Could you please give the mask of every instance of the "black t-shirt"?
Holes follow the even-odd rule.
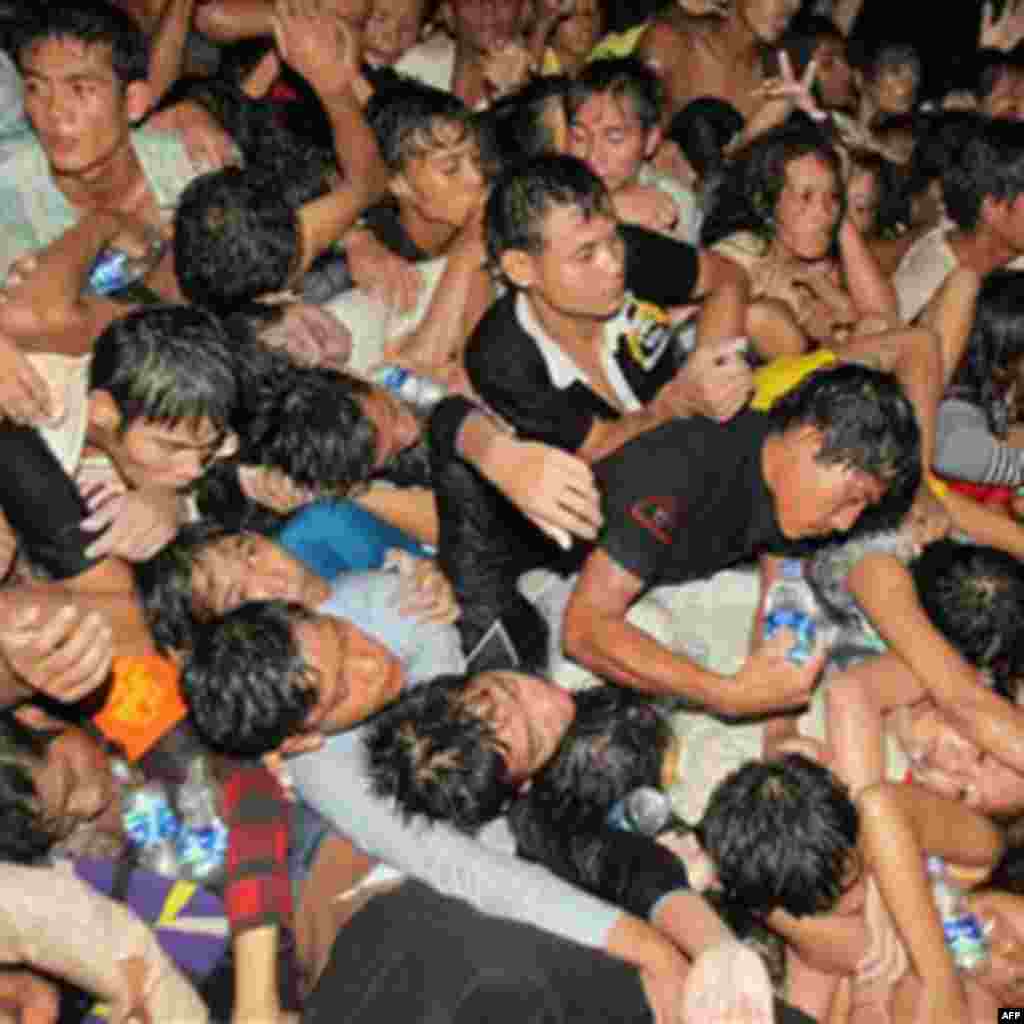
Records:
[[[593,467],[603,496],[604,526],[596,544],[618,565],[642,579],[647,588],[699,579],[760,553],[786,553],[793,545],[782,533],[774,514],[774,503],[763,476],[760,455],[772,422],[766,415],[748,410],[724,425],[702,417],[674,420],[638,436]]]
[[[583,444],[595,419],[618,419],[621,413],[573,372],[571,361],[555,352],[552,357],[565,366],[553,373],[537,338],[527,329],[517,308],[520,294],[514,292],[496,301],[477,327],[468,344],[464,361],[471,380],[480,397],[522,435],[574,452]],[[699,272],[697,252],[692,246],[635,227],[621,226],[627,250],[627,299],[619,313],[605,325],[605,339],[614,341],[616,366],[638,402],[647,404],[676,371],[684,358],[663,308],[691,301]]]

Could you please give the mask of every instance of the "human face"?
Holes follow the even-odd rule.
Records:
[[[983,201],[982,212],[984,218],[988,212],[987,221],[1009,249],[1016,253],[1024,252],[1024,192],[1012,199],[998,200],[988,197]]]
[[[826,256],[832,244],[841,210],[839,184],[832,166],[818,155],[809,153],[791,160],[785,170],[785,183],[777,203],[775,213],[776,239],[790,255],[806,261],[816,261]]]
[[[759,41],[766,43],[774,43],[780,38],[799,9],[801,0],[740,0],[738,7],[739,16]]]
[[[855,169],[847,184],[847,214],[861,233],[867,236],[874,235],[880,198],[877,177],[872,171]]]
[[[575,716],[575,704],[570,693],[537,677],[516,672],[494,671],[479,674],[465,690],[465,705],[489,723],[493,729],[512,781],[521,782],[533,776],[553,757]]]
[[[1015,120],[1019,118],[1018,103],[1021,97],[1022,76],[1008,67],[999,76],[989,95],[982,100],[978,108],[979,112],[986,116],[994,118]]]
[[[908,113],[915,104],[919,82],[918,74],[912,64],[902,64],[883,68],[874,80],[873,89],[879,113],[892,115]]]
[[[136,82],[124,88],[113,69],[110,45],[88,44],[72,39],[46,39],[30,45],[20,55],[24,86],[25,110],[55,175],[93,180],[102,176],[114,158],[127,150],[132,121],[144,113],[145,85]]]
[[[110,821],[112,832],[120,818],[118,790],[107,755],[96,741],[81,729],[69,726],[48,743],[44,757],[33,765],[32,775],[45,819],[57,838],[66,838],[83,824]]]
[[[776,517],[784,534],[792,539],[826,536],[834,532],[843,533],[850,530],[867,507],[880,501],[887,489],[878,479],[862,470],[840,464],[817,461],[821,446],[821,433],[814,427],[800,427],[782,437],[779,443],[787,447],[783,471],[773,487]]]
[[[311,670],[317,692],[316,703],[306,719],[303,731],[329,735],[361,723],[398,697],[402,690],[403,676],[401,664],[382,644],[346,620],[327,615],[318,615],[293,626],[295,639],[304,660]]]
[[[423,0],[374,0],[364,32],[364,59],[374,67],[391,66],[416,42],[423,14]]]
[[[217,429],[208,419],[180,422],[173,425],[169,422],[138,417],[122,432],[117,432],[103,446],[124,480],[134,488],[146,487],[181,490],[186,488],[201,476],[212,462],[230,455],[238,448],[236,435]]]
[[[510,267],[502,260],[514,282],[527,289],[531,301],[541,317],[562,320],[603,320],[615,314],[622,304],[625,292],[625,247],[615,219],[610,212],[598,211],[587,218],[578,206],[555,206],[546,213],[542,229],[542,244],[538,251],[515,251]]]
[[[367,393],[359,396],[358,400],[365,414],[375,427],[377,447],[375,468],[384,468],[398,454],[421,440],[420,424],[410,408],[403,402],[384,388],[372,387]]]
[[[408,204],[418,216],[429,223],[446,225],[457,229],[466,224],[484,200],[485,183],[477,140],[464,125],[454,122],[440,122],[431,126],[427,137],[428,148],[406,160],[404,167],[392,182],[392,190],[403,205]]]
[[[280,600],[301,604],[312,610],[325,600],[327,584],[281,546],[266,537],[251,533],[241,533],[220,538],[204,547],[195,558],[192,575],[192,601],[194,610],[201,615],[221,616],[249,601]]]
[[[1024,807],[1024,775],[976,747],[969,739],[961,734],[945,714],[929,700],[891,714],[886,724],[913,764],[915,780],[942,795],[965,800],[968,804],[986,815],[1018,814]]]
[[[454,34],[460,47],[482,54],[501,48],[518,36],[521,30],[524,5],[522,0],[451,0]]]
[[[827,109],[847,110],[855,107],[858,99],[853,72],[848,62],[844,43],[837,38],[824,37],[813,52],[816,65],[815,82],[822,106]]]
[[[634,181],[644,160],[653,148],[653,132],[645,130],[629,99],[608,92],[590,96],[577,111],[569,130],[568,152],[587,163],[612,194]]]
[[[577,0],[571,13],[559,22],[553,37],[553,45],[556,50],[573,58],[584,59],[591,51],[603,34],[603,21],[600,0]]]

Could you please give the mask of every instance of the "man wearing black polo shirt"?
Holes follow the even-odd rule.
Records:
[[[792,665],[775,643],[757,647],[733,678],[719,675],[668,649],[626,621],[628,608],[651,587],[693,581],[757,555],[785,554],[796,542],[850,532],[868,507],[887,499],[883,511],[891,522],[907,510],[920,477],[920,436],[913,410],[893,376],[853,364],[836,365],[813,372],[765,413],[747,411],[723,426],[701,417],[673,421],[638,437],[594,468],[604,497],[604,527],[594,550],[587,556],[568,602],[562,638],[566,654],[607,679],[653,695],[683,696],[719,714],[741,716],[785,710],[806,703],[820,664]]]
[[[604,184],[581,162],[569,156],[543,156],[505,172],[494,185],[487,204],[486,227],[489,258],[513,289],[490,308],[470,338],[464,361],[471,380],[481,398],[522,436],[554,444],[592,463],[636,435],[668,419],[700,412],[724,422],[743,406],[752,388],[750,371],[741,353],[747,283],[743,272],[731,262],[671,239],[617,222]],[[696,350],[689,358],[674,329],[681,307],[701,301]]]

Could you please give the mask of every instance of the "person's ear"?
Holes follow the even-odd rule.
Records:
[[[812,454],[816,455],[822,444],[823,440],[822,430],[813,424],[799,424],[789,429],[785,434],[788,443],[792,445],[794,453],[797,449],[813,449]]]
[[[112,395],[106,389],[94,389],[89,392],[88,399],[88,421],[90,426],[100,429],[107,433],[115,433],[121,425],[121,413]]]
[[[399,172],[390,178],[388,185],[389,190],[397,199],[409,199],[411,195],[411,188],[403,172]]]
[[[503,273],[514,286],[521,289],[527,289],[534,283],[535,277],[532,257],[525,249],[506,249],[499,258],[499,264]]]
[[[980,222],[987,224],[997,224],[1003,219],[1007,211],[1008,203],[1003,199],[998,198],[992,195],[988,195],[983,198],[980,209]]]
[[[139,80],[129,83],[125,90],[125,108],[129,121],[133,124],[140,123],[149,112],[153,102],[152,90],[148,82]]]
[[[282,756],[291,756],[318,750],[323,746],[324,738],[323,734],[316,729],[295,734],[286,738],[277,749]]]

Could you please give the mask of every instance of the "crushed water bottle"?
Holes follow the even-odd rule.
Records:
[[[764,602],[764,638],[769,639],[782,628],[788,628],[795,636],[794,644],[787,653],[787,658],[797,664],[805,664],[813,655],[816,641],[822,624],[821,611],[811,588],[803,576],[803,562],[798,559],[787,558],[782,561],[779,578],[770,586]]]
[[[159,263],[169,244],[156,231],[148,234],[148,247],[143,255],[134,255],[117,245],[106,245],[98,253],[90,269],[85,290],[87,294],[102,296],[113,295],[141,282]]]
[[[643,786],[632,790],[614,804],[609,810],[606,821],[609,826],[624,831],[636,832],[648,836],[655,836],[662,832],[673,822],[674,818],[669,798],[657,788],[649,786]]]
[[[216,885],[223,879],[228,841],[228,828],[219,814],[216,785],[210,774],[205,756],[197,756],[190,763],[186,780],[178,789],[177,798],[180,826],[176,839],[176,850],[182,877],[209,885]]]
[[[927,872],[932,884],[933,895],[942,921],[947,946],[958,969],[964,972],[973,972],[982,969],[988,962],[990,954],[988,939],[979,919],[968,907],[965,890],[951,878],[942,857],[931,855],[926,860]]]
[[[378,367],[372,374],[373,381],[421,412],[426,412],[431,409],[447,395],[448,391],[441,383],[427,376],[416,373],[404,367],[389,364]]]
[[[128,786],[122,791],[122,816],[127,838],[132,845],[139,849],[139,864],[164,876],[177,877],[179,873],[179,863],[176,848],[179,825],[164,785],[157,781],[152,781]]]

